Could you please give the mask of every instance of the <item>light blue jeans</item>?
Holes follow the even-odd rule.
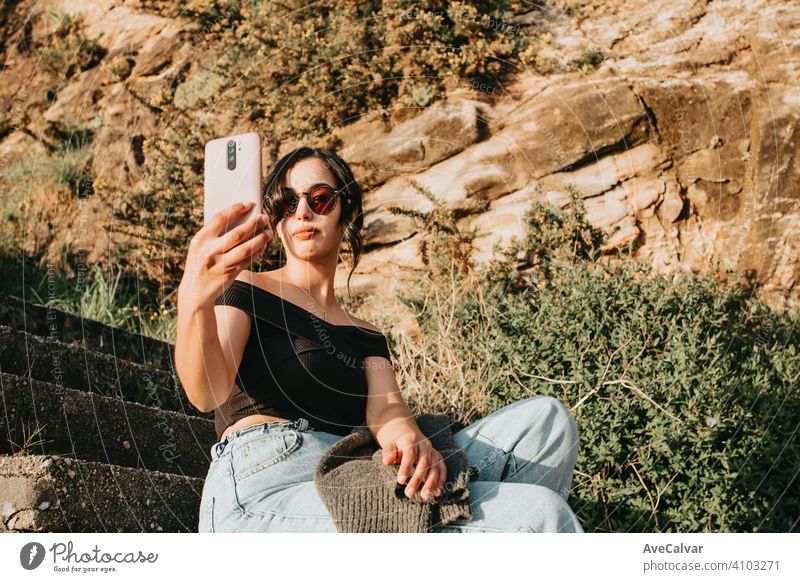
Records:
[[[584,532],[567,501],[578,449],[578,431],[573,417],[560,401],[548,396],[534,396],[508,405],[455,433],[454,442],[480,470],[478,479],[469,483],[469,502],[473,518],[431,528],[431,533],[448,532]],[[313,430],[305,417],[297,420],[261,423],[231,433],[211,447],[211,462],[202,493],[198,532],[338,532],[318,492],[312,479],[320,454],[343,436]]]

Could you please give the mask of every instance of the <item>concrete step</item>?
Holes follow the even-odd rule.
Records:
[[[51,383],[61,388],[72,388],[154,406],[161,409],[207,418],[209,413],[202,413],[190,404],[177,376],[170,372],[119,359],[107,354],[94,351],[75,345],[66,344],[0,325],[0,371]]]
[[[26,438],[34,445],[29,448],[31,453],[64,456],[83,460],[110,463],[123,466],[205,478],[210,461],[210,449],[216,439],[213,420],[191,416],[78,390],[63,388],[44,382],[0,372],[0,454],[14,454],[22,448]],[[37,426],[42,431],[31,436]]]
[[[199,507],[204,479],[49,455],[0,455],[0,531],[13,532],[196,532],[198,527]]]
[[[91,351],[101,352],[142,365],[158,369],[173,370],[173,346],[166,343],[46,306],[38,305],[11,295],[0,294],[0,324],[35,335],[84,348]]]

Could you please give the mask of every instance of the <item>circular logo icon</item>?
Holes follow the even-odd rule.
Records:
[[[45,555],[45,549],[43,545],[37,542],[30,542],[23,546],[20,552],[20,562],[23,568],[27,570],[32,570],[38,567],[44,559]]]

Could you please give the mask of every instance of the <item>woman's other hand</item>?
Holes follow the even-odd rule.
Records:
[[[434,449],[430,441],[420,431],[406,430],[401,432],[394,438],[390,437],[383,448],[383,459],[384,465],[391,465],[400,462],[400,467],[398,473],[398,483],[402,484],[408,482],[405,493],[408,498],[412,497],[424,481],[420,494],[423,499],[429,499],[431,495],[439,496],[446,482],[447,474],[445,463],[442,455]]]
[[[269,227],[267,214],[258,214],[223,235],[227,223],[252,209],[252,203],[237,203],[221,211],[211,218],[192,238],[189,245],[184,275],[180,285],[179,298],[183,304],[187,301],[195,305],[206,305],[212,303],[227,287],[251,262],[253,256],[263,251],[273,234]]]

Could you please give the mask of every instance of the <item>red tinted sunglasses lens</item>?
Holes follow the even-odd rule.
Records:
[[[335,200],[336,194],[335,190],[329,187],[318,187],[310,192],[308,196],[309,203],[313,211],[319,214],[327,214],[332,211],[335,205]]]

